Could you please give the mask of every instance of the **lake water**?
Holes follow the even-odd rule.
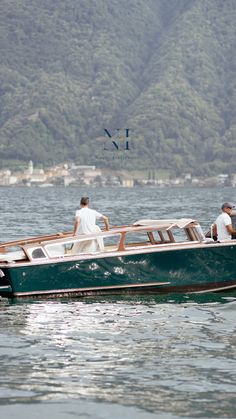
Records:
[[[77,298],[73,299],[0,301],[0,418],[30,418],[71,419],[75,418],[90,419],[115,419],[236,418],[236,336],[235,331],[236,291],[224,294],[115,297]],[[235,200],[235,188],[206,189],[190,188],[136,188],[132,189],[114,188],[33,188],[1,188],[1,212],[0,227],[1,241],[40,234],[71,230],[75,211],[82,195],[91,197],[91,206],[109,216],[111,225],[130,223],[140,218],[163,218],[190,217],[198,219],[206,231],[218,214],[221,203]]]

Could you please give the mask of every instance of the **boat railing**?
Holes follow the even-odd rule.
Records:
[[[58,233],[54,233],[49,235],[37,236],[20,239],[6,242],[2,243],[0,243],[0,252],[1,254],[1,249],[8,248],[6,247],[18,246],[16,245],[22,246],[27,244],[36,243],[52,240],[54,240],[60,238],[60,237],[63,238],[72,236],[72,232],[60,232]]]

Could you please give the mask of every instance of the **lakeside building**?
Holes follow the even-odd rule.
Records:
[[[62,163],[45,169],[41,168],[35,168],[33,162],[30,161],[27,168],[23,170],[12,171],[8,169],[4,169],[0,170],[0,186],[37,186],[44,187],[61,185],[65,187],[74,186],[92,186],[96,187],[117,186],[131,188],[136,186],[157,187],[181,187],[185,186],[200,187],[218,187],[231,186],[236,187],[236,173],[230,176],[227,174],[222,174],[212,177],[203,178],[193,177],[189,172],[179,177],[167,178],[145,178],[143,171],[141,176],[137,176],[137,173],[133,174],[123,170],[119,171],[99,168],[93,165],[77,165],[73,163]]]
[[[11,171],[7,169],[8,170],[1,170],[0,173],[0,185],[3,186],[8,186],[17,184],[18,178],[15,174],[14,176]]]

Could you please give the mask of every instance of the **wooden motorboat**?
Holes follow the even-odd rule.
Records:
[[[35,237],[0,244],[0,296],[9,298],[29,296],[79,296],[96,294],[145,293],[178,293],[209,292],[225,290],[236,288],[236,268],[235,264],[236,250],[236,240],[217,242],[210,238],[206,238],[199,223],[195,219],[183,219],[148,220],[140,220],[130,225],[114,227],[107,231],[102,231],[84,235],[74,236],[70,233],[55,235]]]

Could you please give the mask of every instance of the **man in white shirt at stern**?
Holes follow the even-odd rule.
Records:
[[[234,233],[236,233],[236,230],[234,230],[232,224],[232,220],[230,216],[234,207],[234,205],[228,202],[226,202],[222,205],[221,210],[222,208],[222,213],[218,216],[214,224],[213,229],[213,234],[217,236],[217,240],[219,241],[226,240],[231,240],[233,232]]]

